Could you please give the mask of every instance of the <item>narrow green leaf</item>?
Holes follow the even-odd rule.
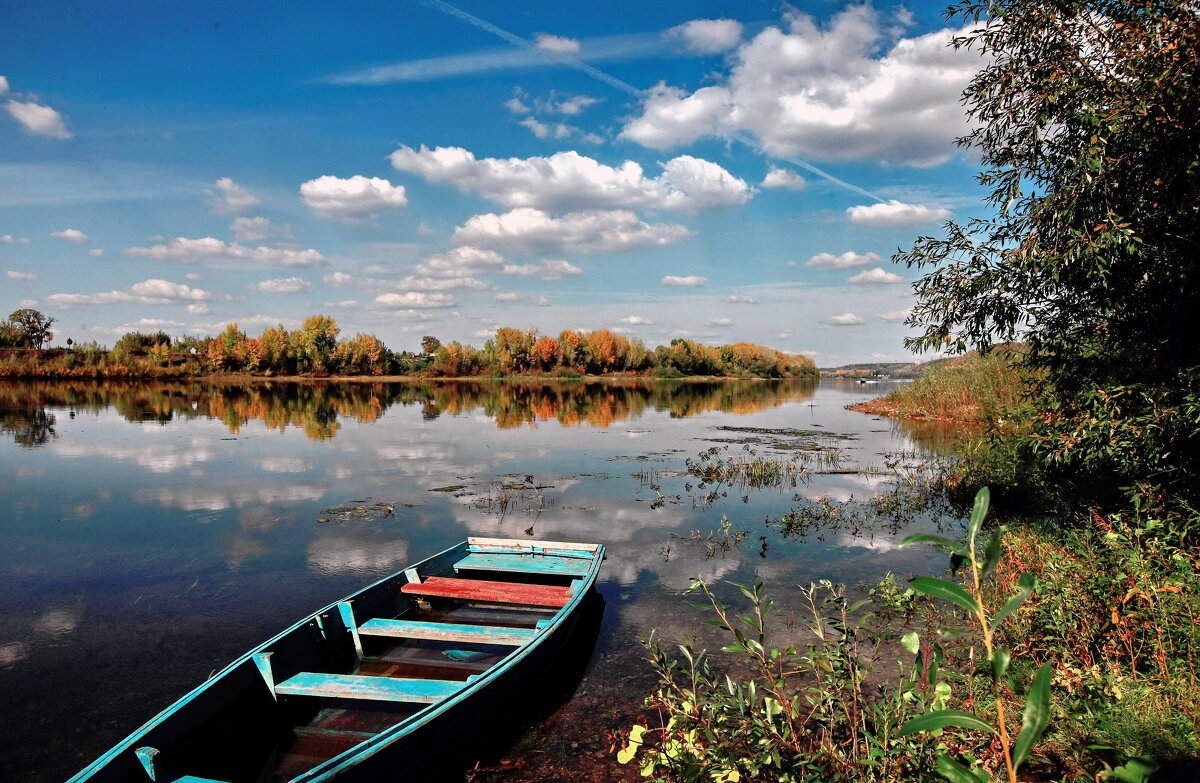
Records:
[[[980,530],[990,504],[990,489],[986,486],[979,489],[975,498],[968,529],[968,536],[969,546],[974,549],[975,541]]]
[[[1019,767],[1026,758],[1045,730],[1049,722],[1051,663],[1047,661],[1040,669],[1027,695],[1022,721],[1022,727],[1013,745],[1013,759],[1014,769]]]
[[[991,627],[993,631],[1027,599],[1033,590],[1034,586],[1034,578],[1028,574],[1022,574],[1018,580],[1019,592],[1010,597],[991,622]]]
[[[985,770],[974,768],[968,768],[960,764],[948,756],[944,755],[937,759],[936,766],[938,772],[953,783],[985,783],[989,778]]]
[[[902,636],[901,641],[902,646],[912,655],[916,655],[919,651],[920,647],[918,634],[914,631],[910,631]]]
[[[974,598],[959,585],[945,580],[929,577],[916,577],[910,580],[910,586],[922,593],[937,598],[948,600],[973,613],[978,613],[978,608]]]
[[[999,682],[1003,677],[1008,667],[1011,660],[1011,651],[1005,646],[1000,646],[993,651],[991,659],[994,681]]]
[[[902,726],[898,736],[905,736],[920,732],[931,731],[952,726],[989,732],[994,731],[993,727],[985,721],[969,713],[955,710],[940,710],[929,712],[911,719]]]
[[[940,536],[929,534],[913,534],[905,538],[900,546],[901,548],[918,543],[929,543],[950,548],[956,550],[961,550],[961,543]]]
[[[981,578],[986,578],[992,571],[998,563],[1002,553],[1001,528],[997,527],[990,538],[986,547],[984,559],[981,572]]]

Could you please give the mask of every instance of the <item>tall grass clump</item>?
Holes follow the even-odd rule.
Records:
[[[919,419],[933,419],[1015,426],[1027,418],[1031,411],[1030,402],[1031,380],[1020,365],[1022,353],[1020,347],[1003,347],[983,355],[971,354],[963,358],[931,365],[919,378],[894,390],[887,396],[875,402],[879,407],[875,411],[890,415]]]

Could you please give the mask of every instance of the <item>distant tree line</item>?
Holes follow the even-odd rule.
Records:
[[[216,337],[173,337],[162,331],[152,333],[128,332],[108,352],[94,342],[76,347],[53,360],[62,363],[63,375],[85,375],[90,366],[103,375],[135,375],[140,367],[154,375],[181,375],[216,372],[274,375],[423,375],[442,377],[533,375],[573,376],[624,373],[663,377],[722,376],[777,378],[819,376],[816,365],[806,357],[744,342],[713,347],[682,338],[650,350],[639,338],[628,338],[603,328],[592,332],[564,330],[555,337],[539,335],[537,330],[500,327],[481,349],[429,335],[422,338],[420,352],[392,352],[374,335],[361,334],[339,340],[340,328],[330,315],[312,315],[290,332],[281,323],[252,338],[232,322]],[[55,321],[32,309],[15,312],[4,325],[2,347],[39,348],[53,337],[48,328]],[[0,375],[21,374],[18,368],[0,366]],[[38,374],[57,374],[44,367]]]

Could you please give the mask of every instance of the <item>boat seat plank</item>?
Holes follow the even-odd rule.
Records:
[[[454,564],[455,570],[479,570],[534,574],[561,575],[579,577],[587,574],[591,564],[591,560],[560,558],[519,554],[495,553],[473,553]]]
[[[556,607],[564,607],[572,597],[569,587],[438,577],[429,577],[420,583],[409,583],[402,586],[401,591],[408,594],[431,597],[455,598],[460,600]]]
[[[281,695],[314,696],[382,701],[433,703],[449,696],[463,688],[465,683],[457,681],[391,678],[369,676],[302,672],[275,686],[276,693]]]
[[[531,640],[537,633],[536,629],[513,628],[475,625],[397,620],[373,618],[359,626],[359,633],[363,635],[402,638],[519,646]]]

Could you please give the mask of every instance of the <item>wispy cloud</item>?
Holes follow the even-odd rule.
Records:
[[[414,82],[466,77],[502,70],[524,70],[538,68],[562,67],[564,56],[587,62],[616,62],[640,59],[667,53],[669,48],[659,33],[636,33],[583,39],[575,42],[579,48],[574,51],[551,49],[521,38],[522,48],[491,48],[464,54],[405,61],[362,68],[321,77],[317,82],[341,85],[379,85],[402,82]]]

